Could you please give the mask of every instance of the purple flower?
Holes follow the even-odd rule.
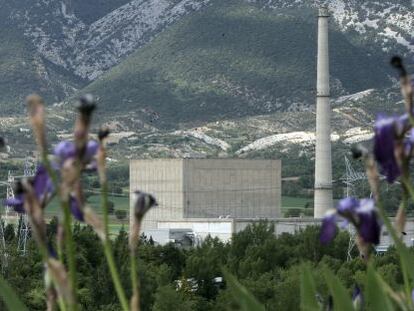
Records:
[[[335,237],[337,230],[336,226],[337,216],[339,216],[348,222],[354,225],[357,230],[359,235],[363,240],[364,242],[377,245],[380,239],[381,225],[374,203],[373,199],[363,199],[359,201],[354,198],[344,198],[338,203],[336,211],[331,211],[327,213],[322,222],[320,237],[321,244],[327,244]]]
[[[58,157],[62,164],[67,159],[75,157],[76,153],[76,148],[74,143],[69,141],[63,141],[61,142],[55,146],[54,151],[55,156]]]
[[[34,190],[36,196],[41,205],[44,206],[47,201],[51,196],[54,190],[53,184],[51,179],[46,169],[42,164],[37,169],[36,173],[34,177],[31,181],[32,186]],[[24,193],[20,183],[17,183],[18,189],[15,190],[15,197],[7,199],[3,202],[5,206],[12,206],[16,212],[21,213],[25,213],[24,206]]]
[[[410,158],[413,152],[414,142],[414,129],[411,129],[409,132],[408,136],[404,141],[404,153],[405,157]]]
[[[76,147],[74,142],[68,141],[63,141],[55,146],[54,150],[54,154],[58,160],[59,168],[67,159],[73,159],[77,156],[76,152]],[[93,166],[94,158],[98,151],[99,147],[99,143],[95,140],[89,140],[87,143],[84,155],[83,156],[83,160],[85,164],[92,164]]]
[[[18,213],[23,213],[25,212],[24,207],[24,199],[23,194],[17,194],[15,197],[4,200],[4,205],[7,206],[13,207],[14,211]]]
[[[353,213],[359,204],[357,199],[352,197],[348,197],[343,199],[338,203],[337,210],[339,214],[344,215],[348,213]]]
[[[381,169],[381,174],[385,175],[388,182],[392,183],[401,173],[401,171],[396,160],[394,150],[395,148],[396,132],[401,126],[401,122],[400,118],[379,116],[375,123],[374,129],[375,133],[374,142],[374,152],[375,158],[379,164]]]
[[[97,153],[99,148],[99,144],[97,141],[93,140],[89,140],[87,144],[85,155],[85,159],[89,162],[94,158]]]
[[[320,242],[325,245],[326,244],[333,240],[337,232],[336,219],[336,214],[334,213],[330,213],[330,214],[324,217],[322,221],[321,231],[320,236]]]
[[[374,201],[371,199],[361,199],[359,207],[356,212],[358,217],[358,221],[357,225],[359,234],[365,242],[377,245],[380,240],[381,224],[379,221],[377,213],[374,205]]]
[[[46,169],[43,165],[40,165],[37,169],[37,170],[32,183],[35,193],[40,202],[43,202],[48,199],[51,194],[53,191],[53,184],[51,179]]]
[[[359,308],[363,303],[363,298],[361,290],[359,286],[357,285],[356,284],[353,290],[352,297],[352,301],[354,308],[359,310]]]
[[[70,199],[69,206],[70,204],[70,210],[73,216],[79,221],[83,222],[84,220],[84,215],[82,210],[78,201],[75,197],[71,196]]]

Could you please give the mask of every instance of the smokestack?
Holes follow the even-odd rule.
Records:
[[[318,17],[318,46],[317,69],[317,92],[316,115],[316,144],[315,167],[315,181],[314,204],[314,217],[319,218],[323,217],[326,211],[333,207],[332,188],[332,171],[331,148],[330,133],[331,135],[330,122],[330,113],[331,115],[330,102],[329,71],[328,27],[328,23],[329,13],[327,7],[320,7]]]

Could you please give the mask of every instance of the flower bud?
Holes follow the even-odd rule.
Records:
[[[150,194],[143,192],[139,191],[135,191],[133,194],[134,203],[133,206],[134,208],[132,221],[129,236],[129,245],[131,252],[135,252],[140,232],[141,223],[143,218],[149,209],[158,205],[155,198]]]
[[[404,67],[402,60],[399,56],[393,56],[391,59],[390,63],[392,67],[396,69],[399,72],[400,76],[405,76],[407,73]]]
[[[92,94],[86,94],[81,97],[80,96],[79,102],[77,106],[77,108],[81,115],[88,117],[90,117],[92,113],[96,108],[96,102]]]
[[[367,148],[360,144],[352,146],[351,151],[352,155],[354,159],[358,159],[363,158],[368,155],[368,151]]]
[[[44,103],[42,98],[36,94],[28,96],[26,100],[28,108],[29,114],[29,118],[31,122],[33,128],[33,132],[40,152],[42,155],[46,150],[45,126],[45,120]]]
[[[107,128],[101,128],[98,133],[98,138],[101,142],[102,141],[109,136],[110,132],[111,131]]]
[[[143,192],[139,191],[135,191],[134,194],[134,217],[140,222],[141,222],[143,218],[150,208],[154,207],[159,205],[158,204],[155,198],[150,194]]]
[[[92,95],[86,94],[80,98],[78,103],[77,108],[79,112],[78,117],[75,124],[75,129],[74,133],[77,156],[79,157],[80,161],[82,161],[84,154],[86,150],[86,146],[88,141],[88,136],[91,119],[92,113],[96,109],[96,104],[94,99]]]
[[[0,150],[3,151],[1,150],[5,149],[7,143],[5,138],[1,137],[0,138]]]

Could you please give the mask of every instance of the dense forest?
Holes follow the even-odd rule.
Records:
[[[201,246],[190,249],[181,249],[172,244],[160,246],[143,236],[140,243],[138,263],[142,297],[141,302],[142,310],[173,310],[178,308],[182,311],[191,310],[238,310],[238,303],[222,278],[223,268],[230,272],[264,304],[267,310],[298,310],[300,301],[300,267],[305,261],[311,265],[321,302],[327,306],[329,300],[327,286],[323,279],[322,269],[327,266],[334,271],[351,293],[355,286],[364,287],[366,265],[358,258],[356,249],[352,260],[347,260],[349,236],[346,232],[340,233],[330,245],[322,246],[319,241],[319,227],[310,227],[293,235],[285,234],[276,237],[272,228],[268,223],[262,222],[234,235],[230,244],[209,237]],[[74,230],[78,271],[80,301],[83,310],[120,310],[102,248],[96,235],[90,227],[75,225]],[[27,256],[16,253],[16,238],[13,226],[7,226],[5,233],[8,246],[8,265],[3,267],[6,278],[31,310],[45,310],[43,270],[41,257],[31,240]],[[396,252],[392,249],[383,255],[375,257],[374,262],[378,271],[389,284],[395,286],[402,283],[401,271],[398,267],[398,257]],[[128,244],[127,233],[122,229],[113,241],[116,260],[125,288],[130,292]],[[56,220],[52,220],[48,226],[49,239],[54,242],[56,231]],[[4,309],[0,303],[0,311]]]

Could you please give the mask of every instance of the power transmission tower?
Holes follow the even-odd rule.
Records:
[[[353,168],[349,160],[346,156],[344,157],[345,163],[345,168],[346,170],[345,175],[342,180],[346,186],[345,193],[346,197],[355,196],[356,194],[355,187],[355,183],[362,180],[367,180],[367,176],[366,176],[365,172],[358,172]],[[356,245],[356,231],[353,225],[349,224],[347,230],[349,234],[349,238],[347,252],[347,259],[348,261],[352,260],[352,254],[354,249]]]
[[[11,171],[8,171],[7,186],[6,194],[6,198],[9,199],[14,198],[14,190],[13,188],[15,180],[14,176],[13,176]],[[4,222],[6,226],[9,222],[9,219],[13,211],[13,208],[10,206],[5,206]]]
[[[2,219],[0,219],[0,250],[1,262],[1,266],[2,274],[4,274],[8,264],[8,256],[7,252],[5,239],[4,232],[4,224]]]
[[[8,206],[5,206],[3,217],[1,217],[0,222],[0,254],[2,266],[2,274],[5,274],[5,270],[7,269],[8,263],[8,254],[7,247],[4,234],[5,230],[5,225],[9,224],[8,223],[12,207]],[[14,182],[14,178],[10,171],[8,173],[8,177],[6,183],[2,182],[3,186],[5,184],[7,188],[6,193],[6,197],[9,198],[15,197],[14,196],[13,186]]]
[[[17,251],[21,253],[22,255],[26,255],[27,250],[26,247],[28,238],[30,233],[29,222],[28,217],[26,213],[22,214],[21,213],[19,217],[18,228],[18,232],[17,230],[18,238]],[[36,169],[36,164],[32,165],[27,157],[25,160],[23,177],[27,178],[28,177],[34,176]]]

